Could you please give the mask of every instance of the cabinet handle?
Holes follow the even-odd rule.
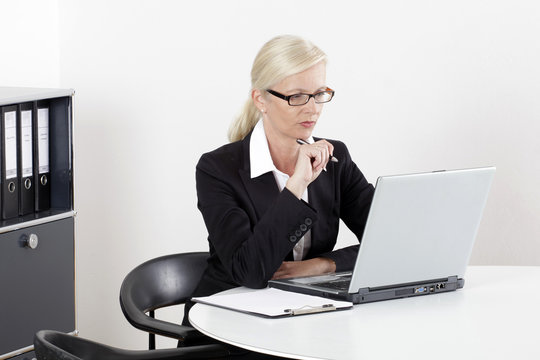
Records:
[[[37,235],[32,233],[28,238],[26,241],[26,246],[30,248],[31,249],[35,249],[38,247],[39,241],[38,237]]]

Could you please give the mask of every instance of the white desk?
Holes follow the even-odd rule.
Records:
[[[267,319],[197,303],[190,311],[189,320],[194,327],[205,334],[224,342],[263,353],[305,359],[475,359],[540,359],[540,267],[495,267],[473,266],[468,268],[465,278],[465,287],[455,292],[357,305],[351,310],[278,319]]]

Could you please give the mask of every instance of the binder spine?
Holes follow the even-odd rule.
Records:
[[[37,101],[35,104],[36,121],[34,123],[34,167],[35,201],[35,212],[50,210],[50,183],[49,150],[49,115],[50,107],[48,101]]]
[[[18,142],[19,176],[19,215],[26,215],[34,212],[35,208],[35,197],[33,165],[34,142],[33,141],[33,123],[35,120],[34,108],[33,103],[24,103],[19,106]]]
[[[1,128],[2,132],[0,137],[2,142],[2,172],[2,218],[7,219],[12,218],[17,216],[19,211],[18,174],[17,139],[18,107],[15,105],[3,107],[2,111]]]

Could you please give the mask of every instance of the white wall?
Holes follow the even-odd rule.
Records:
[[[59,75],[59,33],[58,0],[24,0],[18,1],[0,0],[0,86],[50,87],[58,87],[60,82]]]
[[[57,17],[57,24],[44,24],[52,42],[59,31],[58,50],[51,50],[50,57],[59,56],[58,63],[39,64],[52,80],[24,72],[26,62],[13,62],[11,72],[0,62],[0,81],[9,85],[75,87],[76,154],[77,270],[78,325],[83,336],[126,348],[145,348],[145,336],[126,323],[117,301],[122,278],[134,267],[147,259],[164,254],[207,249],[205,226],[196,207],[194,168],[200,154],[226,142],[226,128],[248,95],[250,64],[263,42],[280,33],[300,34],[314,41],[329,54],[328,84],[338,93],[321,118],[315,134],[345,141],[358,165],[372,183],[380,175],[417,171],[496,165],[498,169],[472,258],[473,264],[505,264],[540,265],[539,223],[536,218],[540,210],[540,166],[535,155],[539,153],[540,83],[540,4],[533,0],[504,1],[460,0],[447,3],[427,0],[373,2],[283,1],[262,2],[248,1],[64,1],[47,1],[39,10]],[[340,245],[356,241],[344,227]],[[165,315],[171,320],[181,321],[182,313],[178,309]],[[38,1],[23,3],[31,9]],[[37,33],[36,24],[28,26]]]

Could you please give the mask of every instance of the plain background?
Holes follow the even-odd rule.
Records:
[[[501,265],[540,265],[539,221],[540,205],[540,140],[540,3],[535,0],[379,1],[155,1],[1,0],[0,86],[13,86],[74,88],[76,232],[76,277],[78,327],[82,336],[125,348],[145,348],[146,335],[127,324],[117,303],[120,284],[130,270],[147,259],[166,254],[207,249],[206,230],[196,204],[194,171],[200,155],[227,142],[226,131],[249,94],[251,63],[262,44],[277,34],[297,34],[312,40],[329,55],[327,82],[337,92],[334,100],[326,105],[314,135],[344,140],[361,170],[372,183],[380,175],[493,165],[498,169],[470,263],[474,264]],[[340,247],[357,241],[343,226]],[[168,320],[179,322],[183,316],[180,309],[163,313]],[[174,346],[175,341],[160,341],[161,346]]]

